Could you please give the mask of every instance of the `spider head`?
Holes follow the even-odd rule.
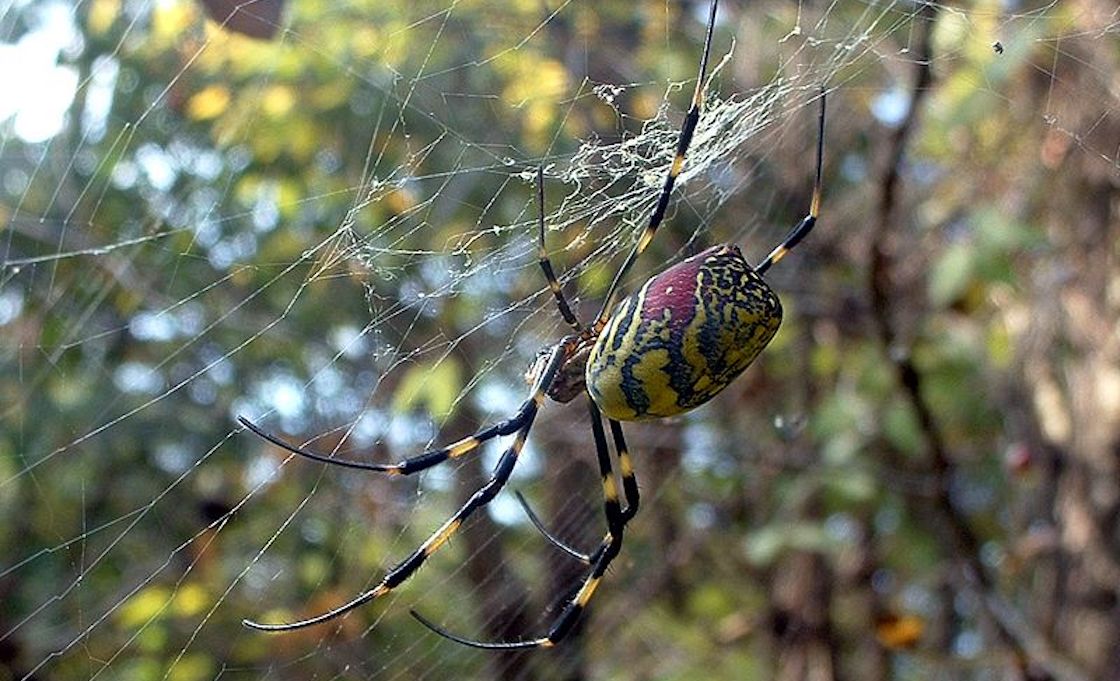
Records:
[[[565,346],[566,359],[551,382],[545,387],[547,396],[558,403],[568,403],[583,393],[586,387],[585,369],[594,340],[586,334],[578,336],[572,336],[561,341]],[[552,351],[555,346],[547,346],[539,351],[525,375],[526,382],[531,385],[544,368]]]

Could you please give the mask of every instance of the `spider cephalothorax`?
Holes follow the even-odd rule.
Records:
[[[592,350],[594,338],[588,331],[583,333],[571,335],[562,341],[565,345],[565,357],[554,379],[546,390],[546,395],[555,402],[562,404],[570,402],[584,393],[586,389],[585,372],[588,358]],[[550,347],[540,350],[526,375],[526,382],[531,384],[542,368],[540,363],[548,361]]]
[[[373,463],[336,458],[288,444],[242,417],[240,422],[257,435],[290,452],[325,463],[397,475],[412,474],[477,451],[482,443],[500,436],[514,435],[486,484],[406,558],[390,569],[378,584],[333,610],[293,623],[263,624],[246,620],[246,626],[267,631],[287,631],[326,622],[391,592],[419,569],[432,554],[445,544],[471,515],[490,502],[507,483],[546,396],[563,404],[585,394],[602,484],[607,532],[598,547],[589,553],[578,552],[552,536],[526,504],[529,517],[550,542],[590,567],[583,581],[541,637],[509,642],[480,642],[452,634],[417,613],[411,613],[434,632],[465,645],[493,649],[551,647],[570,632],[621,548],[625,527],[638,511],[639,491],[621,422],[677,415],[705,403],[730,384],[757,356],[777,332],[782,316],[781,302],[761,277],[814,227],[820,207],[825,109],[825,91],[820,92],[816,174],[809,212],[756,268],[749,265],[735,245],[717,245],[653,275],[637,291],[617,302],[616,294],[631,266],[652,240],[662,222],[699,118],[718,0],[713,0],[694,95],[681,129],[676,152],[650,219],[608,290],[594,323],[583,326],[566,300],[545,249],[543,170],[538,169],[539,262],[562,317],[576,332],[541,350],[529,369],[530,394],[513,415],[450,444],[392,464]],[[620,494],[602,416],[606,414],[621,485]]]

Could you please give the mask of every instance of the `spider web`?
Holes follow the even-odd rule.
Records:
[[[534,2],[292,3],[273,41],[254,42],[205,21],[199,5],[174,0],[29,3],[0,4],[2,55],[0,247],[0,511],[4,519],[0,572],[0,667],[23,679],[382,678],[549,678],[548,673],[437,640],[406,616],[412,606],[469,635],[502,614],[476,611],[488,585],[470,578],[471,544],[459,538],[388,598],[336,623],[274,638],[242,628],[242,617],[281,620],[326,610],[373,585],[446,517],[472,481],[466,460],[407,481],[299,463],[236,427],[240,414],[299,444],[348,457],[394,461],[508,415],[523,397],[522,375],[538,349],[565,333],[536,261],[535,171],[544,168],[548,249],[566,290],[586,320],[655,204],[694,82],[707,4]],[[630,281],[716,242],[738,242],[755,261],[802,215],[808,206],[817,92],[825,85],[834,108],[825,149],[838,186],[858,187],[875,161],[868,140],[902,120],[921,7],[908,2],[837,2],[817,7],[724,1],[717,27],[705,106],[667,221]],[[1054,97],[1090,96],[1115,120],[1118,99],[1092,81],[1065,82],[1058,62],[1117,35],[1116,14],[1088,18],[1078,4],[941,6],[936,68],[1005,106],[1011,69],[1033,69]],[[515,607],[539,633],[566,592],[552,580],[550,550],[505,493],[485,516],[500,532],[483,547],[502,547],[502,563],[533,596]],[[594,463],[583,409],[548,406],[511,485],[539,499],[572,466]],[[685,460],[645,488],[655,517],[662,489],[702,487],[717,442],[709,408],[672,424],[634,427],[635,452],[680,447]],[[613,630],[633,626],[631,637],[651,636],[639,560],[615,569],[598,595],[600,612],[585,653],[603,674],[625,675],[626,661],[612,657]],[[1052,135],[1115,175],[1120,153],[1090,122],[1070,120],[1058,104],[1029,114]],[[602,521],[595,477],[583,496],[548,508],[559,534],[596,542]],[[806,266],[781,267],[774,285],[798,305],[824,305]],[[858,225],[858,206],[827,187],[824,212]],[[787,402],[756,422],[805,418]],[[685,523],[704,528],[711,507],[695,502]],[[842,253],[846,235],[812,236]],[[671,653],[651,650],[653,660],[672,666]],[[492,465],[502,442],[481,457]]]

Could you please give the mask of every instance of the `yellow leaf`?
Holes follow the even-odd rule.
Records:
[[[174,597],[173,608],[176,615],[184,617],[190,617],[203,611],[209,604],[209,594],[204,588],[196,584],[187,584],[178,590]]]
[[[161,613],[167,606],[171,598],[170,592],[167,588],[159,586],[153,586],[142,590],[129,598],[117,612],[116,617],[119,623],[126,628],[136,627],[146,623]]]
[[[913,615],[898,615],[894,613],[887,613],[879,618],[876,624],[876,636],[882,646],[893,650],[914,648],[919,642],[924,631],[924,623],[922,619]]]
[[[307,119],[301,118],[292,122],[285,127],[287,138],[284,150],[294,158],[301,161],[307,160],[321,148],[321,138],[317,126]]]
[[[449,415],[462,386],[460,363],[451,358],[445,358],[432,365],[416,365],[407,371],[394,397],[393,410],[399,412],[406,412],[422,405],[432,417],[439,419]]]
[[[316,110],[328,110],[339,106],[346,102],[350,96],[353,86],[349,81],[339,79],[324,84],[314,89],[309,96],[310,101]]]
[[[215,118],[222,114],[229,106],[231,99],[231,94],[226,87],[219,85],[212,85],[205,88],[191,97],[187,104],[186,111],[189,118],[196,120],[207,120]]]
[[[181,0],[177,2],[163,3],[156,3],[156,7],[153,13],[152,24],[152,32],[160,41],[180,37],[182,33],[198,20],[193,3]]]
[[[168,670],[166,678],[170,681],[200,681],[214,677],[214,661],[208,654],[199,652],[183,655],[172,668]]]
[[[290,87],[282,85],[274,85],[264,93],[261,104],[262,110],[271,117],[278,118],[287,114],[294,107],[296,100],[295,95]]]
[[[350,44],[356,55],[365,58],[376,56],[381,47],[382,41],[380,33],[375,27],[369,26],[358,26],[352,28]]]
[[[107,32],[120,13],[120,0],[95,0],[90,7],[88,18],[89,31],[96,36]]]
[[[516,106],[522,106],[525,102],[541,99],[552,101],[563,95],[568,89],[568,73],[563,64],[555,60],[544,59],[537,61],[518,61],[513,76],[503,93],[504,99]]]

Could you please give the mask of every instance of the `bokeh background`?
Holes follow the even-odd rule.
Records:
[[[240,620],[307,617],[349,600],[410,551],[486,478],[500,447],[408,480],[297,461],[238,427],[242,413],[291,442],[353,458],[390,462],[467,433],[516,409],[534,353],[564,332],[536,263],[533,169],[545,166],[549,252],[583,318],[590,317],[654,201],[695,81],[708,3],[688,0],[392,0],[205,2],[182,0],[12,1],[0,5],[0,679],[914,679],[1120,679],[1120,79],[1120,14],[1108,0],[916,2],[723,0],[715,33],[708,108],[666,224],[627,282],[631,289],[659,267],[719,242],[736,242],[757,261],[808,209],[818,87],[829,89],[823,218],[816,232],[768,275],[787,308],[781,333],[754,366],[714,402],[682,418],[628,427],[644,501],[619,557],[576,632],[556,650],[523,654],[476,652],[435,637],[406,614],[411,607],[467,636],[506,640],[538,635],[579,582],[582,566],[547,545],[506,492],[391,597],[324,626],[276,637],[244,629]],[[545,407],[514,481],[555,533],[582,547],[595,545],[605,526],[586,409],[578,402]]]

